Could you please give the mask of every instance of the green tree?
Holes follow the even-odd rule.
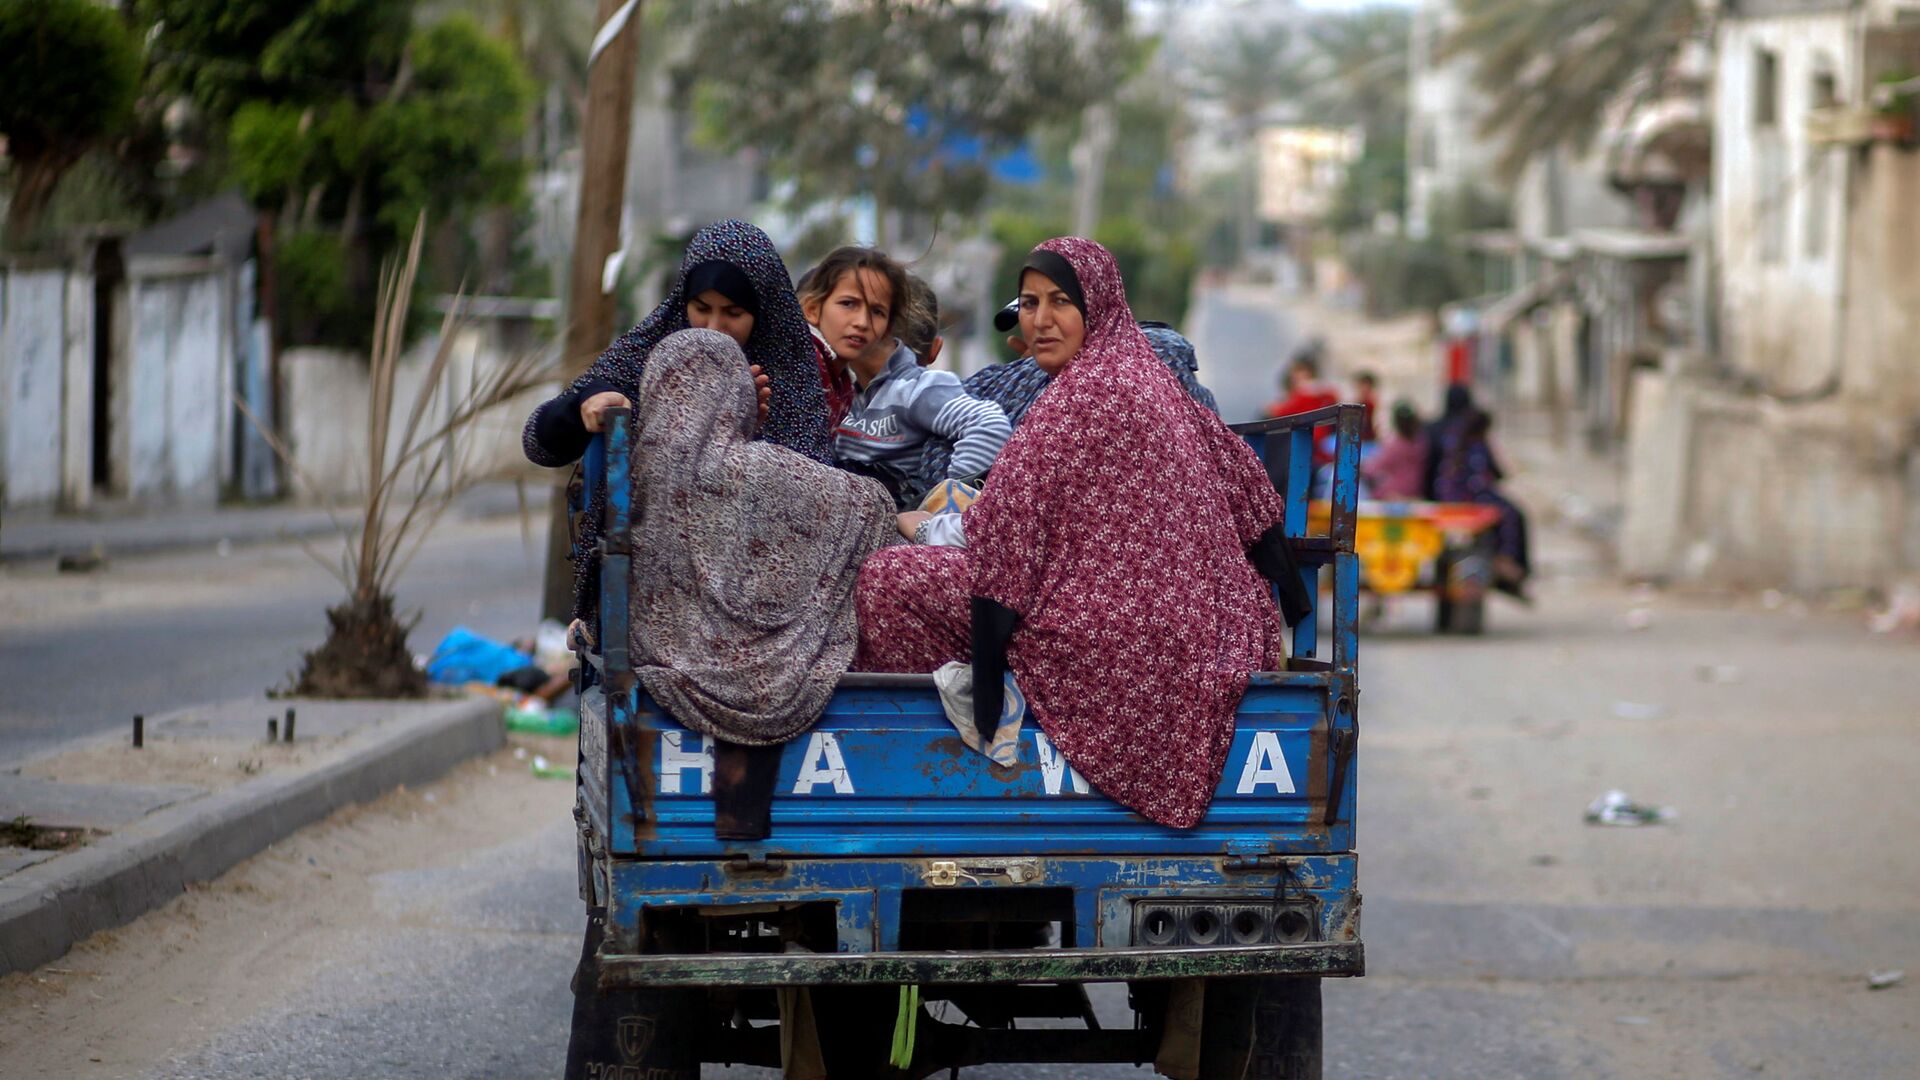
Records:
[[[139,12],[156,26],[156,61],[164,81],[186,94],[209,117],[223,122],[251,102],[322,104],[344,99],[367,105],[379,99],[390,89],[413,23],[414,0],[139,0]]]
[[[1098,78],[1056,16],[980,0],[729,0],[696,5],[695,48],[679,74],[703,142],[725,152],[754,147],[764,154],[774,177],[789,182],[796,205],[861,195],[874,198],[884,227],[888,212],[973,214],[989,191],[986,156],[1009,149],[1043,124],[1077,115],[1098,87]],[[952,154],[953,139],[977,140],[981,154]]]
[[[1349,170],[1330,224],[1342,232],[1367,227],[1382,213],[1404,214],[1411,16],[1405,7],[1371,6],[1347,13],[1328,14],[1308,25],[1307,105],[1325,123],[1357,127],[1365,135],[1362,156]]]
[[[1237,27],[1228,41],[1203,64],[1200,74],[1202,95],[1218,103],[1229,117],[1231,134],[1240,146],[1241,165],[1235,202],[1239,258],[1244,260],[1257,246],[1259,232],[1257,135],[1276,105],[1302,94],[1304,81],[1294,61],[1294,31],[1286,24],[1272,24],[1262,27]]]
[[[1684,45],[1703,30],[1699,5],[1693,0],[1454,0],[1459,20],[1443,44],[1443,57],[1471,57],[1474,83],[1490,102],[1483,132],[1504,139],[1499,166],[1508,178],[1516,177],[1532,157],[1557,147],[1585,151],[1601,131],[1609,109],[1628,96],[1643,96],[1659,88]]]
[[[6,227],[8,245],[22,241],[45,208],[61,177],[91,148],[130,122],[142,72],[140,51],[119,15],[88,0],[0,0],[0,105],[0,134],[4,134],[14,177]]]
[[[411,0],[305,0],[275,4],[251,0],[147,0],[147,11],[157,18],[164,79],[195,101],[222,137],[232,174],[258,206],[275,215],[281,333],[294,342],[362,345],[371,319],[374,268],[397,248],[422,212],[443,223],[421,280],[431,288],[457,285],[472,241],[460,229],[488,207],[513,204],[520,196],[526,168],[521,145],[533,99],[533,87],[511,44],[492,37],[469,15],[457,13],[415,27]]]

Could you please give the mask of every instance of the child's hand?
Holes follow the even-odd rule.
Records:
[[[902,535],[909,540],[914,540],[919,526],[935,515],[922,511],[911,511],[897,515],[897,525]]]

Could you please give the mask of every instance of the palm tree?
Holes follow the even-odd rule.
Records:
[[[1240,27],[1200,69],[1202,96],[1221,104],[1229,119],[1232,133],[1243,157],[1237,210],[1240,257],[1245,260],[1257,244],[1258,153],[1257,136],[1274,105],[1299,94],[1303,84],[1293,54],[1293,31],[1285,24],[1271,24],[1264,27]]]
[[[1511,179],[1535,156],[1554,148],[1585,150],[1602,130],[1610,109],[1620,102],[1631,105],[1658,92],[1685,43],[1704,30],[1696,0],[1452,0],[1459,19],[1443,43],[1442,57],[1470,57],[1474,83],[1490,103],[1482,133],[1505,140],[1498,168]]]
[[[1411,13],[1404,7],[1377,5],[1319,19],[1308,26],[1309,76],[1306,92],[1311,107],[1332,122],[1359,126],[1370,141],[1404,137],[1410,70]]]

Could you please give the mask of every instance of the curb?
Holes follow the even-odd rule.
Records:
[[[113,527],[113,523],[64,523],[60,529],[35,529],[35,522],[18,525],[15,531],[28,533],[28,539],[0,545],[0,563],[30,561],[98,551],[106,558],[130,557],[204,548],[211,549],[223,541],[238,549],[320,536],[339,530],[321,511],[314,516],[289,517],[269,522],[212,519],[186,522],[143,534]]]
[[[93,844],[0,879],[0,974],[30,970],[57,959],[94,932],[124,925],[178,895],[192,883],[209,880],[280,839],[342,807],[371,800],[398,785],[433,780],[458,763],[506,745],[501,706],[497,702],[480,700],[449,703],[408,721],[383,726],[364,737],[351,738],[338,752],[303,772],[263,777],[223,792],[157,812]]]
[[[337,533],[340,528],[325,508],[308,506],[264,506],[256,509],[214,510],[202,516],[167,514],[157,518],[130,515],[104,518],[68,517],[35,517],[14,523],[10,531],[0,531],[0,563],[29,561],[100,550],[108,559],[156,554],[200,548],[212,549],[224,540],[236,548],[258,546]],[[489,520],[519,514],[521,507],[519,489],[512,482],[496,481],[475,486],[457,499],[454,507],[461,520]],[[545,488],[529,482],[525,492],[534,514],[543,513]],[[352,522],[361,513],[356,507],[338,508],[339,519]]]

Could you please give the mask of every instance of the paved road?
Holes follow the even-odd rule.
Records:
[[[1188,318],[1187,332],[1196,345],[1200,380],[1214,392],[1225,421],[1235,423],[1261,419],[1265,406],[1277,396],[1279,376],[1298,341],[1298,330],[1294,320],[1282,312],[1236,300],[1225,291],[1201,291]]]
[[[50,560],[0,564],[0,753],[4,762],[79,735],[128,724],[134,712],[156,713],[196,703],[245,696],[288,683],[304,650],[317,646],[325,633],[324,609],[343,594],[340,585],[312,558],[295,546],[240,547],[222,556],[209,547],[160,557],[117,558],[100,574],[57,575]],[[459,623],[498,637],[530,636],[538,617],[538,556],[544,548],[544,520],[532,523],[533,543],[524,543],[518,519],[449,519],[402,578],[397,597],[403,610],[418,611],[421,621],[409,639],[416,651],[429,651],[446,630]]]
[[[1920,969],[1920,865],[1911,854],[1920,808],[1909,795],[1920,761],[1910,705],[1920,691],[1914,640],[1871,636],[1856,618],[1649,597],[1597,580],[1579,544],[1548,528],[1539,608],[1498,610],[1484,640],[1434,639],[1411,602],[1365,640],[1361,837],[1370,977],[1326,987],[1329,1077],[1904,1077],[1920,1074],[1920,989],[1867,990],[1870,968]],[[536,781],[506,753],[442,782],[312,828],[127,929],[97,938],[38,977],[0,979],[0,1074],[164,1078],[256,1076],[416,1078],[549,1076],[564,1047],[568,977],[579,945],[567,784]],[[1679,810],[1676,822],[1645,830],[1595,829],[1580,821],[1586,801],[1612,785]],[[1144,1076],[1123,1066],[971,1069],[977,1078]],[[1125,1020],[1115,993],[1100,997],[1108,1021]],[[737,1069],[711,1075],[761,1078],[765,1071]]]
[[[1605,580],[1584,543],[1543,521],[1539,607],[1496,609],[1484,639],[1434,639],[1423,606],[1407,601],[1364,641],[1360,833],[1371,976],[1326,987],[1328,1077],[1910,1077],[1920,1074],[1920,985],[1867,990],[1869,969],[1920,969],[1920,802],[1910,795],[1920,764],[1911,703],[1920,697],[1914,638],[1868,634],[1857,615],[1825,615],[1741,600],[1688,600],[1628,590]],[[536,781],[506,752],[447,781],[330,819],[123,930],[95,938],[48,971],[0,980],[0,1075],[152,1078],[288,1076],[417,1078],[553,1076],[564,1046],[569,977],[579,944],[567,784]],[[516,558],[512,531],[488,527],[449,537],[434,559],[461,561],[459,572],[430,572],[459,598]],[[1679,810],[1674,822],[1645,830],[1585,826],[1585,804],[1610,786]],[[969,1069],[967,1077],[1139,1078],[1148,1072],[1123,1066]],[[174,626],[162,593],[121,596],[148,625]],[[506,592],[473,614],[507,616],[517,602]],[[152,577],[179,577],[200,564],[157,561]],[[1125,1022],[1115,993],[1098,1000],[1107,1022]],[[279,551],[263,562],[287,574],[299,556]],[[712,1076],[767,1078],[764,1070],[714,1070]]]

